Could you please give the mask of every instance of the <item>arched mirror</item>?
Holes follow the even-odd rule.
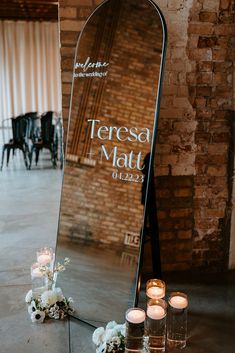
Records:
[[[70,112],[70,117],[63,185],[57,248],[57,258],[69,257],[71,261],[70,267],[61,275],[59,284],[63,289],[64,295],[74,297],[77,317],[96,326],[111,320],[123,322],[125,309],[133,305],[136,292],[136,277],[139,260],[148,181],[148,171],[152,163],[158,115],[161,82],[166,40],[166,29],[162,15],[154,2],[146,0],[109,0],[102,3],[88,20],[79,38],[74,63],[74,73]]]

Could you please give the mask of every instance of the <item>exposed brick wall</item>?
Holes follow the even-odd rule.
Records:
[[[194,180],[193,176],[161,176],[157,178],[157,200],[159,228],[161,242],[162,264],[164,270],[185,270],[192,267],[193,243],[193,231],[194,227],[193,212],[193,194]]]
[[[156,181],[158,193],[158,209],[163,268],[167,270],[198,268],[220,269],[227,266],[227,241],[224,230],[228,197],[228,176],[227,172],[229,139],[228,113],[234,109],[233,92],[234,34],[234,0],[161,0],[156,1],[164,13],[167,23],[169,36],[159,128],[155,162]],[[102,1],[86,0],[60,0],[63,107],[63,117],[66,128],[69,106],[74,54],[78,35],[91,10]],[[187,206],[184,205],[184,197],[189,200]]]
[[[188,50],[189,59],[195,63],[195,71],[188,79],[188,83],[191,94],[191,101],[196,113],[197,127],[195,135],[195,141],[197,148],[195,164],[196,168],[194,208],[195,229],[194,238],[194,266],[222,267],[227,261],[227,251],[225,247],[226,235],[223,230],[226,216],[226,207],[229,196],[228,191],[228,152],[230,133],[228,116],[234,105],[233,100],[233,74],[234,50],[233,45],[235,29],[234,20],[234,1],[222,0],[208,0],[200,2],[194,1],[190,15]]]

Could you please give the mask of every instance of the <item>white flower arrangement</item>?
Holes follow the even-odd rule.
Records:
[[[66,265],[70,262],[70,258],[65,258],[63,264],[58,262],[52,269],[46,265],[42,265],[38,268],[41,273],[44,280],[44,289],[43,293],[35,295],[32,290],[29,290],[25,297],[25,301],[28,305],[28,312],[30,316],[33,323],[43,323],[47,319],[63,319],[74,311],[72,298],[66,298],[63,294],[60,288],[55,287],[57,276],[58,273],[63,271],[66,269]]]
[[[73,306],[73,302],[72,298],[67,299],[63,294],[60,288],[56,288],[53,290],[48,290],[44,292],[36,298],[33,298],[32,291],[31,289],[26,295],[25,300],[28,305],[28,312],[30,316],[33,323],[42,323],[49,318],[57,320],[60,319],[64,319],[67,315],[72,313],[74,311]]]
[[[66,257],[64,260],[64,262],[62,265],[59,261],[54,267],[52,271],[47,265],[41,265],[39,268],[43,275],[46,279],[47,281],[48,289],[52,289],[55,285],[58,273],[61,272],[65,271],[66,267],[70,262],[70,259]]]
[[[93,342],[96,346],[96,353],[124,353],[125,351],[125,332],[126,328],[125,324],[118,324],[114,321],[112,321],[107,324],[105,328],[104,327],[100,327],[95,330],[92,337]]]

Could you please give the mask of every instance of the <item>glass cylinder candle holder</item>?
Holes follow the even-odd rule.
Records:
[[[179,292],[174,292],[170,294],[168,310],[167,327],[167,346],[171,349],[181,349],[186,346],[187,334],[187,319],[188,299],[186,294]]]
[[[147,306],[147,314],[145,326],[146,346],[148,353],[155,353],[159,352],[160,353],[165,352],[166,330],[166,324],[167,304],[165,300],[161,299],[149,299]]]
[[[42,272],[40,270],[40,264],[38,263],[34,263],[31,267],[31,273],[32,289],[32,293],[34,298],[36,298],[43,293],[46,289],[45,283],[45,279]]]
[[[44,266],[48,266],[51,270],[53,269],[54,259],[54,252],[52,248],[44,247],[37,251],[37,261],[40,265]]]
[[[146,286],[146,294],[149,299],[160,299],[165,297],[166,286],[164,281],[163,281],[159,279],[151,279],[147,281]]]
[[[146,316],[145,311],[139,308],[130,308],[126,313],[126,327],[125,348],[125,353],[138,353],[142,352],[143,348],[144,326],[145,318]]]

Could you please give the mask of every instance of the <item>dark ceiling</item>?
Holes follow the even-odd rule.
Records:
[[[18,20],[39,21],[58,21],[58,1],[44,0],[0,0],[0,20]]]

